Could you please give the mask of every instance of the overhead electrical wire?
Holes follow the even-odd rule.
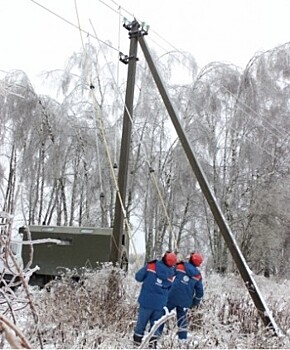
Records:
[[[175,243],[175,245],[177,241],[173,231],[169,216],[160,190],[157,182],[156,177],[152,171],[149,171],[150,174],[156,187],[159,198],[164,211],[168,226],[173,237]],[[109,65],[108,64],[108,68],[113,80],[114,85],[116,85],[117,89],[116,89],[121,97],[122,102],[124,103],[124,107],[126,110],[130,120],[131,124],[134,125],[132,116],[128,109],[120,92],[112,71],[111,70]],[[139,137],[139,143],[145,155],[146,162],[148,165],[148,170],[152,169],[146,153],[146,152],[142,146],[144,145]],[[96,33],[92,23],[90,19],[90,22],[93,30],[96,36]],[[105,53],[103,52],[104,57],[107,63],[108,63],[107,58]],[[117,186],[118,192],[117,192],[119,195],[119,190]],[[126,217],[126,213],[124,213],[125,218]]]
[[[142,20],[137,17],[131,12],[127,10],[115,1],[113,0],[108,0],[110,1],[115,5],[119,7],[124,10],[127,14],[128,15],[132,17],[132,18],[136,18],[139,22],[142,22]],[[154,29],[150,29],[150,32],[152,32],[163,41],[170,46],[176,50],[179,50],[177,49],[163,37],[157,33]],[[104,0],[97,0],[100,2],[104,4],[110,8],[114,11],[116,11],[110,7],[110,6],[106,4]],[[165,50],[161,45],[150,38],[153,42],[154,42],[161,48]]]
[[[103,43],[105,45],[116,51],[118,51],[118,49],[111,45],[107,42],[103,41],[97,37],[96,37],[90,33],[83,29],[78,27],[79,26],[75,24],[51,10],[38,2],[34,0],[28,0],[30,1],[41,7],[52,14],[65,22],[70,25],[79,30],[87,35],[92,37]]]
[[[155,175],[153,171],[150,171],[152,168],[147,155],[140,137],[139,138],[138,136],[139,142],[139,143],[144,153],[146,162],[148,166],[150,177],[151,177],[156,188],[160,202],[164,211],[164,215],[165,215],[170,232],[172,234],[174,243],[177,249],[176,244],[177,240],[172,227],[171,221],[168,214],[158,183]],[[108,68],[114,83],[120,96],[129,117],[131,124],[134,125],[133,118],[126,105],[124,99],[119,90],[119,88],[116,82],[112,71],[111,70],[109,65],[108,64]],[[97,36],[91,20],[90,21],[95,36]],[[103,52],[104,57],[107,63],[108,63],[106,56],[107,55]],[[139,136],[138,133],[136,134]]]
[[[104,1],[100,0],[97,0],[114,12],[118,14],[119,14],[119,12],[110,6]],[[121,6],[115,3],[117,5],[118,5],[119,8],[121,8]]]
[[[36,1],[34,0],[29,0],[48,11],[62,20],[90,36],[96,39],[119,53],[120,53],[120,47],[116,48],[106,42],[99,39],[95,32],[93,35],[84,30],[79,26],[77,26],[63,17],[50,10]],[[247,108],[253,112],[257,116],[261,117],[258,112],[257,112],[251,107],[244,102],[241,102],[239,98],[225,87],[226,86],[220,85],[216,85],[222,88],[234,97],[239,104],[243,106],[242,109],[240,106],[239,108],[257,123],[253,116],[252,116],[243,109],[244,108]],[[184,55],[184,52],[179,50],[168,41],[160,36],[160,35],[151,29],[152,32],[169,45],[176,51]],[[283,136],[286,136],[278,128],[274,126],[269,122],[265,120],[265,122],[278,132]],[[134,16],[131,14],[114,1],[110,0],[112,2],[116,5],[118,5],[119,12],[120,17],[121,9],[125,11],[129,14]],[[103,0],[98,0],[103,4],[113,11],[119,13],[110,6]],[[270,129],[267,130],[271,133],[274,132]],[[157,43],[163,50],[165,49]],[[266,128],[263,124],[262,126],[266,129]],[[264,148],[263,151],[267,152]],[[264,118],[260,119],[264,121]]]
[[[35,0],[29,0],[32,2],[41,7],[55,16],[69,24],[79,30],[79,27],[67,19],[46,7]],[[116,48],[108,43],[102,40],[95,35],[93,35],[81,28],[80,29],[81,31],[89,36],[91,36],[109,47],[114,50],[120,53],[120,51]],[[152,32],[176,51],[184,55],[184,52],[178,49],[171,43],[167,40],[165,39],[151,28],[150,31]],[[128,11],[119,4],[114,1],[115,0],[109,0],[113,3],[123,10],[128,14],[134,17],[132,13]],[[114,9],[110,6],[103,0],[97,0],[101,3],[106,6],[112,11],[116,13],[118,13],[118,11]],[[155,42],[158,46],[164,50],[164,49],[159,43]],[[251,108],[251,107],[244,103],[243,102],[244,106]],[[257,112],[253,110],[253,111],[256,115],[260,116]],[[229,93],[236,97],[232,92],[228,91],[227,92]],[[270,50],[267,50],[262,54],[270,52]],[[243,103],[240,101],[238,99],[238,103]],[[272,124],[270,122],[266,121],[268,124]],[[184,63],[183,65],[188,68]],[[222,88],[226,89],[223,85]],[[149,40],[152,40],[151,36]],[[215,85],[218,86],[220,85]]]
[[[175,46],[155,31],[151,29],[150,28],[150,32],[152,32],[158,37],[162,40],[172,48],[174,49],[174,52],[177,52],[183,55],[184,55],[184,51],[182,51],[176,48],[176,46]],[[258,116],[260,116],[253,108],[249,106],[245,103],[240,101],[241,100],[237,100],[237,102],[243,104],[245,108],[246,107],[250,109]],[[266,120],[264,120],[269,126],[274,127],[272,128],[281,134],[281,135],[285,137],[285,135],[276,127]],[[222,88],[232,95],[235,96],[232,92],[228,90],[225,86],[221,85]],[[155,41],[154,41],[161,49],[165,50],[160,44]],[[261,54],[265,54],[271,52],[271,50],[268,50],[264,52]],[[132,16],[134,15],[123,8],[126,12]],[[117,5],[117,3],[113,0],[109,0],[112,2]],[[98,0],[103,3],[105,2],[102,0]],[[290,137],[290,134],[286,134],[288,138],[289,135]],[[281,45],[278,47],[282,47],[284,45]],[[171,53],[167,51],[166,54]],[[268,129],[268,131],[270,131],[271,132],[272,131]],[[187,66],[183,64],[185,66],[188,68]],[[150,39],[152,40],[151,36]],[[197,68],[201,69],[200,67]],[[260,56],[261,55],[257,56],[260,57]]]
[[[280,127],[279,129],[267,120],[265,120],[266,123],[279,133],[280,133],[280,135],[286,139],[290,136],[290,134],[287,129],[281,126]],[[263,90],[265,90],[270,93],[272,93],[272,90],[265,86],[263,86]],[[282,81],[277,79],[278,80],[274,80],[278,82],[280,81],[280,82]],[[263,119],[262,118],[262,121],[265,121]],[[256,111],[253,112],[257,113]],[[259,114],[256,115],[259,116]]]
[[[257,111],[255,111],[252,107],[248,106],[245,102],[241,102],[241,99],[239,98],[226,88],[225,86],[221,85],[221,87],[233,96],[234,96],[238,104],[243,105],[243,107],[247,108],[247,107],[258,116],[260,117],[260,116]],[[282,132],[275,126],[273,125],[264,118],[262,118],[262,121],[264,121],[271,127],[283,136],[284,136]],[[257,122],[252,115],[251,115],[241,108],[241,106],[239,106],[239,109],[242,110],[251,118],[256,122]],[[273,155],[275,154],[271,154],[266,150],[262,148],[264,152],[265,152],[271,156],[271,157],[278,158]],[[244,135],[242,136],[248,139],[252,142],[246,135]],[[270,129],[267,130],[274,134],[274,132]],[[262,126],[266,129],[266,128],[263,124]],[[259,145],[257,146],[260,148],[261,148]],[[218,86],[217,84],[216,86]]]
[[[283,132],[274,125],[264,118],[256,111],[239,97],[229,90],[228,88],[221,84],[217,84],[213,82],[211,84],[217,87],[220,87],[229,94],[233,97],[235,98],[237,104],[240,104],[239,109],[249,116],[257,125],[258,121],[262,121],[266,123],[269,127],[268,128],[264,125],[262,125],[268,132],[276,136],[277,136],[274,132],[274,130],[279,133],[282,137],[286,138],[290,136],[290,132],[289,134]],[[246,112],[246,109],[248,109],[255,115],[261,119],[258,120],[253,117],[255,116],[253,116]],[[273,129],[269,129],[270,126]]]
[[[30,0],[56,16],[61,19],[73,26],[79,30],[83,49],[85,55],[86,55],[86,51],[82,35],[82,33],[86,33],[89,37],[89,35],[111,48],[115,49],[114,50],[120,52],[117,49],[103,41],[96,36],[94,36],[81,28],[76,1],[76,0],[75,1],[75,8],[78,22],[78,26],[67,20],[61,16],[50,10],[44,6],[33,0]],[[114,173],[113,166],[106,141],[106,137],[104,132],[104,128],[100,117],[98,116],[97,115],[99,122],[100,128],[102,133],[102,137],[105,144],[105,147],[107,152],[107,156],[109,160],[110,165],[112,174],[115,184],[117,187],[117,193],[119,194],[119,198],[121,203],[121,205],[125,219],[125,224],[127,215],[126,214],[124,205],[121,200],[118,188],[118,184]],[[91,89],[91,92],[93,96],[93,100],[96,113],[99,109],[99,106],[98,106],[96,98],[93,92],[93,89]],[[133,242],[131,240],[131,243],[136,254],[136,250]],[[130,230],[130,227],[128,223],[127,224],[128,230]],[[98,143],[97,144],[97,152],[99,152]],[[92,86],[91,81],[87,83],[91,86]],[[101,180],[101,174],[100,176],[100,182]],[[116,241],[114,243],[117,245]]]
[[[93,37],[99,41],[106,45],[112,49],[118,52],[120,52],[119,48],[120,47],[116,48],[104,41],[97,37],[96,35],[94,36],[81,28],[82,27],[78,26],[51,10],[34,0],[29,0],[31,1],[59,18],[69,24],[78,29],[82,32]],[[155,34],[169,45],[176,51],[182,54],[183,54],[183,52],[179,50],[173,45],[168,41],[162,37],[157,33],[151,29]],[[245,103],[240,101],[240,99],[237,99],[237,102],[250,109],[255,115],[260,116],[254,109]],[[115,2],[116,1],[111,0],[110,1],[119,6],[119,10],[121,8],[128,13],[128,14],[133,16],[133,14],[126,10]],[[266,123],[271,126],[278,131],[281,135],[285,137],[286,136],[269,122],[265,120]],[[102,0],[98,0],[109,8],[116,13],[119,13],[111,7]],[[220,85],[223,89],[233,96],[236,97],[235,95],[224,86]],[[269,52],[269,50],[268,49],[265,53]],[[269,129],[268,130],[269,132],[273,132]],[[248,114],[251,118],[253,118],[252,116]],[[239,109],[243,110],[242,108]],[[161,46],[160,47],[163,49]]]
[[[128,231],[128,235],[135,254],[137,257],[137,252],[134,243],[132,239],[131,228],[129,223],[127,217],[126,209],[121,197],[116,176],[114,170],[114,166],[110,156],[109,147],[106,140],[105,129],[103,124],[102,117],[100,114],[100,110],[94,90],[94,89],[90,87],[90,91],[93,101],[93,103],[102,136],[105,147],[106,152],[110,167],[112,177],[113,177],[117,195],[120,203],[124,218],[124,222],[126,226]],[[80,35],[82,39],[82,34],[80,25],[77,4],[75,0],[75,8],[78,20]],[[121,254],[120,248],[117,242],[115,241],[114,236],[112,236],[114,245],[118,250]],[[86,56],[87,56],[85,46],[83,40],[82,41],[83,49]],[[92,80],[88,81],[88,85],[91,87],[93,86]],[[99,157],[99,152],[98,141],[97,144],[97,151]],[[99,172],[101,176],[101,171],[99,166]],[[100,176],[100,181],[102,180]],[[101,187],[101,191],[103,191],[102,189]]]
[[[244,107],[249,109],[252,113],[259,117],[261,117],[259,113],[256,111],[250,106],[242,101],[241,100],[240,98],[236,98],[236,96],[228,89],[224,86],[222,85],[218,85],[221,87],[228,93],[234,97],[235,97],[237,102],[238,103]],[[265,130],[269,131],[271,133],[276,136],[273,130],[277,131],[280,135],[281,136],[286,138],[290,136],[290,132],[289,134],[285,134],[275,126],[264,118],[263,118],[259,120],[265,122],[269,126],[273,128],[273,129],[274,130],[270,129],[264,126]],[[246,113],[245,109],[238,107],[252,119],[257,122],[254,118],[253,116],[248,113]]]
[[[252,139],[248,136],[244,134],[240,137],[243,139],[246,139],[252,144],[267,154],[274,159],[276,159],[278,161],[280,160],[280,156],[279,158],[257,143]],[[229,128],[234,131],[238,133],[240,133],[240,130],[238,130],[232,126],[230,124]],[[199,104],[195,102],[193,102],[194,104],[200,108],[202,108],[203,107]],[[247,112],[244,113],[247,114]]]

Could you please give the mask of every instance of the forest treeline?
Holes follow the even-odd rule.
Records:
[[[245,69],[216,61],[199,70],[192,55],[176,52],[158,57],[154,53],[156,64],[166,84],[183,126],[215,196],[250,268],[257,274],[287,276],[290,253],[290,187],[289,113],[290,81],[290,44],[285,44],[252,57]],[[8,72],[1,82],[6,89],[0,95],[0,130],[1,160],[0,164],[1,210],[22,218],[28,224],[112,227],[113,222],[124,104],[125,86],[113,78],[119,66],[106,46],[95,47],[87,43],[85,52],[75,53],[68,59],[65,69],[47,73],[45,79],[59,91],[62,100],[37,94],[25,72],[17,70]],[[137,231],[146,237],[146,259],[161,254],[164,248],[178,249],[184,256],[194,249],[201,251],[207,258],[207,268],[219,272],[235,272],[235,266],[188,162],[143,57],[139,52],[136,81],[127,196],[125,206],[133,235]],[[187,73],[187,83],[177,83],[172,79],[181,66]]]

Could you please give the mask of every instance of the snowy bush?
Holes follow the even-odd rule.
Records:
[[[121,270],[110,265],[104,265],[102,269],[95,271],[85,271],[78,282],[73,280],[69,272],[60,279],[52,281],[43,290],[36,287],[29,287],[30,294],[33,301],[37,316],[37,325],[28,307],[14,312],[15,321],[17,325],[25,335],[33,348],[68,348],[72,349],[107,348],[133,348],[132,337],[138,310],[137,299],[141,285],[134,280],[135,267],[126,274]],[[201,306],[189,311],[189,328],[190,338],[187,343],[180,344],[177,339],[177,329],[175,317],[166,323],[162,337],[158,343],[158,348],[198,348],[202,349],[225,348],[259,348],[278,349],[290,347],[288,332],[290,313],[288,307],[290,297],[287,292],[290,286],[290,281],[277,281],[259,276],[255,276],[262,293],[277,323],[281,328],[285,336],[281,337],[273,336],[271,330],[265,328],[250,297],[246,288],[242,286],[241,279],[238,275],[228,275],[220,276],[216,274],[205,276],[205,296]],[[22,287],[16,293],[17,300],[21,301],[25,294]],[[3,338],[3,348],[8,347],[7,341]],[[12,317],[8,309],[6,317]]]

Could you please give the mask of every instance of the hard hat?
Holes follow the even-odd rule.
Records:
[[[197,267],[201,265],[203,261],[203,260],[202,256],[198,253],[191,253],[189,260],[189,262],[196,266]]]
[[[175,265],[176,265],[177,261],[177,257],[175,253],[168,251],[164,254],[162,261],[163,259],[163,261],[167,266],[172,267]]]

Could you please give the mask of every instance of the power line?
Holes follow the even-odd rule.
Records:
[[[285,134],[275,126],[264,118],[259,119],[263,121],[275,130],[283,137],[287,138],[290,134]],[[247,108],[256,115],[256,116],[261,117],[259,113],[252,108],[252,107],[247,104],[243,102],[242,103],[240,97],[238,100],[238,98],[236,99],[239,104]],[[248,113],[242,108],[239,107],[239,108],[257,123],[256,119]],[[235,95],[223,85],[220,85],[223,89],[233,96],[235,97]],[[272,130],[267,128],[264,125],[263,127],[271,133],[276,136]]]
[[[265,122],[269,126],[274,129],[272,130],[268,128],[264,125],[258,125],[261,126],[267,131],[271,133],[276,136],[278,136],[272,131],[274,130],[280,134],[283,137],[287,138],[290,135],[284,133],[271,123],[264,118],[261,117],[257,111],[256,111],[250,106],[244,102],[229,90],[223,85],[217,85],[224,89],[226,91],[235,98],[237,103],[239,104],[238,108],[242,111],[257,124],[257,120],[249,113],[243,108],[247,108],[253,113],[257,116],[260,117],[260,121]],[[277,157],[270,153],[264,148],[259,145],[245,135],[243,135],[243,138],[245,138],[252,143],[269,155],[274,158],[278,159]],[[184,55],[184,52],[179,50],[173,45],[168,41],[159,35],[157,32],[153,31],[155,34],[169,45],[177,52],[183,55]],[[109,0],[112,2],[117,5],[117,3],[113,0]],[[269,50],[268,50],[262,54],[271,52]],[[105,4],[106,3],[102,0],[98,0],[101,2]],[[133,16],[132,14],[131,14],[126,10],[127,13]],[[188,68],[185,64],[182,65],[187,67]],[[232,126],[231,128],[234,130]],[[281,44],[279,47],[282,46]]]
[[[98,38],[96,34],[93,35],[81,28],[77,25],[68,20],[34,0],[29,0],[36,4],[52,14],[70,25],[84,33],[96,39],[100,42],[114,50],[120,53],[119,48],[118,49],[104,41]],[[242,100],[235,95],[224,86],[214,84],[221,87],[230,94],[235,97],[237,102],[244,107],[250,109],[253,113],[261,118],[260,120],[263,120],[270,126],[278,132],[284,137],[288,137],[289,135],[282,133],[279,129],[263,118],[254,109],[244,102],[240,102]],[[110,6],[103,0],[97,0],[107,7],[112,11],[120,15],[121,9],[125,11],[128,14],[134,17],[134,15],[128,11],[119,4],[118,4],[113,0],[109,0],[117,6],[118,6],[119,12]],[[177,52],[184,56],[184,52],[178,49],[172,44],[167,40],[165,39],[155,31],[151,29],[152,32]],[[274,134],[272,130],[265,127],[265,125],[261,125],[269,132]],[[252,116],[247,113],[249,117],[253,119],[257,124],[257,120]],[[183,67],[190,68],[186,64],[182,63]],[[269,53],[271,51],[267,49],[263,54]],[[165,49],[156,42],[155,42],[160,48]],[[243,108],[239,107],[242,111],[246,112]],[[150,38],[150,40],[155,41]],[[198,67],[200,70],[202,68]],[[278,46],[282,47],[283,45]]]
[[[29,0],[42,8],[60,19],[70,25],[84,33],[88,36],[90,36],[97,40],[101,42],[105,45],[118,52],[119,52],[118,49],[106,42],[98,38],[97,36],[93,35],[85,30],[81,28],[77,25],[68,20],[62,16],[53,11],[41,4],[34,0]]]
[[[279,158],[275,155],[271,153],[266,149],[257,143],[251,138],[243,133],[241,137],[241,139],[245,139],[247,140],[261,150],[274,159],[276,159],[278,162],[281,158],[279,156]],[[232,126],[229,126],[229,128],[239,134],[240,134],[240,130],[238,130]],[[201,105],[195,102],[193,102],[195,105],[201,108]],[[246,111],[245,114],[247,114]],[[249,117],[249,114],[248,115]]]
[[[143,21],[141,19],[136,17],[133,13],[127,10],[115,1],[113,0],[109,0],[113,3],[121,9],[122,9],[130,16],[137,19],[140,23],[141,22]],[[175,50],[179,50],[178,49],[163,37],[157,33],[157,32],[152,29],[149,30],[152,32],[158,37],[172,48]],[[110,7],[110,6],[106,4],[104,0],[97,0],[100,2],[112,9],[112,10],[116,12],[115,10]],[[155,42],[159,47],[165,50],[159,43]]]
[[[155,31],[151,29],[151,33],[152,31],[153,33],[167,44],[176,51],[184,56],[184,52],[178,49],[171,43],[166,39],[160,35]],[[286,138],[290,135],[289,134],[285,134],[281,131],[275,126],[271,123],[265,119],[262,118],[262,120],[271,127],[278,132],[282,136]],[[248,108],[255,114],[260,117],[261,117],[254,109],[245,103],[240,101],[240,99],[237,99],[237,102]],[[232,95],[235,96],[232,92],[228,90],[225,86],[221,85],[222,88]],[[165,51],[165,49],[150,37],[151,40],[161,48]],[[271,50],[267,50],[261,54],[266,54],[271,52]],[[133,14],[123,8],[127,13],[133,16]],[[116,5],[119,5],[113,0],[109,0],[112,2]],[[105,4],[106,3],[102,0],[98,0],[101,2]],[[274,134],[273,131],[272,131],[268,129],[268,131]],[[278,48],[282,47],[284,45],[279,45]],[[183,62],[183,66],[187,67]],[[267,130],[265,126],[263,126],[266,130]],[[201,70],[200,66],[198,68]],[[249,117],[253,118],[252,116]],[[261,56],[260,54],[259,57]]]
[[[162,194],[160,189],[155,174],[154,176],[154,171],[153,171],[146,152],[143,146],[143,142],[142,142],[140,137],[138,134],[138,140],[142,150],[143,150],[145,156],[145,160],[148,166],[150,176],[155,186],[161,204],[171,233],[173,237],[175,244],[175,246],[177,241],[173,230],[173,229],[166,206],[163,199]],[[121,97],[123,103],[128,114],[131,124],[134,125],[132,116],[127,107],[119,90],[119,88],[117,84],[113,74],[110,68],[109,67],[109,71],[112,77],[113,82],[117,89]],[[107,63],[108,63],[107,58],[105,53],[103,52],[104,57]],[[95,30],[91,21],[90,21],[92,28],[95,34]],[[118,196],[119,194],[118,185],[116,185],[117,190]],[[124,209],[124,217],[126,218],[125,206]],[[122,202],[121,198],[120,196],[120,201],[123,206],[125,205]],[[107,153],[109,157],[109,152],[107,152]],[[110,163],[111,163],[111,159],[110,159]]]

